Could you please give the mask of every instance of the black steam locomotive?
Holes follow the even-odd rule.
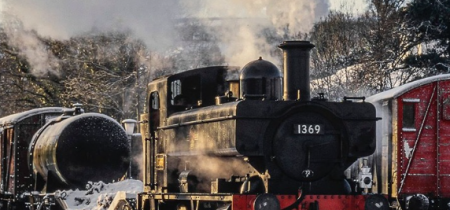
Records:
[[[350,185],[344,178],[343,171],[359,158],[373,153],[375,149],[375,128],[376,116],[374,106],[360,98],[345,98],[343,102],[329,102],[321,95],[311,99],[309,85],[309,52],[315,46],[305,41],[286,41],[279,46],[284,52],[284,69],[283,73],[273,64],[260,58],[244,66],[239,75],[239,80],[232,79],[237,70],[231,67],[220,66],[195,69],[155,80],[148,85],[147,112],[141,116],[141,129],[143,140],[144,162],[144,192],[139,195],[137,209],[151,210],[160,209],[190,210],[203,209],[250,209],[254,210],[275,209],[388,209],[387,203],[382,197],[353,195]]]
[[[0,181],[0,209],[36,209],[51,208],[55,203],[54,194],[55,190],[73,189],[78,188],[83,189],[89,181],[109,181],[118,180],[126,174],[129,164],[130,147],[124,130],[121,125],[111,118],[102,114],[92,113],[86,113],[78,106],[72,109],[56,107],[40,108],[0,118],[0,164],[1,168]]]

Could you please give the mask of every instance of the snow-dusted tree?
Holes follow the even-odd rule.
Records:
[[[140,74],[139,67],[139,54],[145,46],[140,42],[129,38],[127,33],[115,33],[97,34],[73,38],[67,43],[70,53],[65,57],[68,61],[64,63],[64,70],[66,78],[63,82],[65,90],[61,96],[66,103],[81,102],[86,110],[91,111],[104,113],[112,116],[117,119],[132,118],[137,119],[137,110],[139,109],[138,96],[143,94],[141,86],[145,86],[145,84],[138,84]]]
[[[37,74],[34,69],[30,64],[30,60],[28,59],[25,51],[32,52],[30,53],[39,51],[47,53],[51,53],[51,49],[46,47],[45,43],[49,43],[50,41],[37,36],[35,32],[29,32],[18,37],[12,37],[14,34],[7,33],[4,28],[0,28],[0,96],[2,103],[0,110],[0,117],[10,114],[34,108],[46,106],[57,106],[61,104],[58,95],[62,87],[59,82],[58,76],[51,71],[41,72],[43,74]],[[28,49],[24,49],[19,46],[11,42],[11,39],[15,39],[28,41],[33,40],[32,42],[28,42]],[[40,43],[35,46],[34,43]]]
[[[415,72],[403,65],[403,59],[410,51],[410,44],[403,33],[402,26],[404,19],[404,0],[371,0],[370,8],[368,12],[362,16],[370,29],[363,34],[364,39],[368,40],[368,51],[363,61],[365,71],[361,79],[371,81],[367,84],[370,89],[377,92],[386,90],[410,81]]]
[[[94,32],[62,41],[44,39],[34,32],[22,30],[20,34],[9,36],[5,33],[0,33],[0,61],[2,65],[1,71],[0,86],[2,101],[8,101],[8,105],[3,105],[0,109],[0,114],[4,115],[42,106],[64,106],[69,107],[76,103],[81,103],[86,111],[105,113],[119,120],[126,118],[138,118],[139,113],[143,112],[146,94],[146,86],[151,79],[179,71],[197,67],[222,64],[223,58],[216,44],[207,40],[194,40],[198,37],[188,33],[190,40],[181,48],[163,53],[150,52],[141,41],[131,38],[131,33],[115,31],[100,33]]]
[[[311,40],[317,45],[313,55],[314,67],[314,75],[320,80],[315,80],[312,88],[318,92],[325,92],[332,99],[337,99],[345,95],[370,95],[377,92],[383,91],[410,81],[421,73],[403,63],[406,56],[411,53],[414,45],[409,41],[402,24],[405,17],[404,0],[371,0],[369,10],[361,15],[356,16],[336,12],[332,12],[323,20],[316,23],[311,35]]]
[[[450,73],[450,0],[413,0],[405,8],[406,17],[403,26],[404,33],[412,47],[416,47],[416,53],[410,54],[404,60],[405,65],[411,68],[421,72],[420,77],[423,77],[443,73]]]
[[[351,96],[356,94],[358,87],[361,83],[357,78],[361,70],[360,63],[366,52],[368,45],[367,40],[363,39],[362,35],[364,31],[370,30],[365,22],[349,13],[332,11],[323,19],[319,22],[315,24],[311,32],[311,40],[316,46],[312,54],[312,59],[313,63],[311,72],[312,74],[312,90],[316,93],[322,92],[332,99],[341,99],[344,95]]]

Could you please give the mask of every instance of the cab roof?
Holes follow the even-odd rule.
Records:
[[[7,117],[0,118],[0,127],[3,127],[9,125],[14,125],[14,124],[34,115],[50,113],[64,113],[64,111],[69,111],[70,109],[69,108],[57,107],[45,107],[43,108],[38,108],[18,113],[6,116]]]

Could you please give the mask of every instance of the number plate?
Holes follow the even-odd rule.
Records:
[[[316,135],[320,135],[324,134],[323,125],[319,124],[295,124],[294,127],[294,134],[305,134]]]

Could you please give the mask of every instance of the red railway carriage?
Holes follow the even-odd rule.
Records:
[[[377,122],[377,151],[373,156],[368,158],[374,175],[373,192],[389,195],[394,205],[400,205],[405,209],[448,209],[450,197],[450,73],[431,77],[416,81],[373,96],[367,99],[377,107],[377,115],[383,119]]]

